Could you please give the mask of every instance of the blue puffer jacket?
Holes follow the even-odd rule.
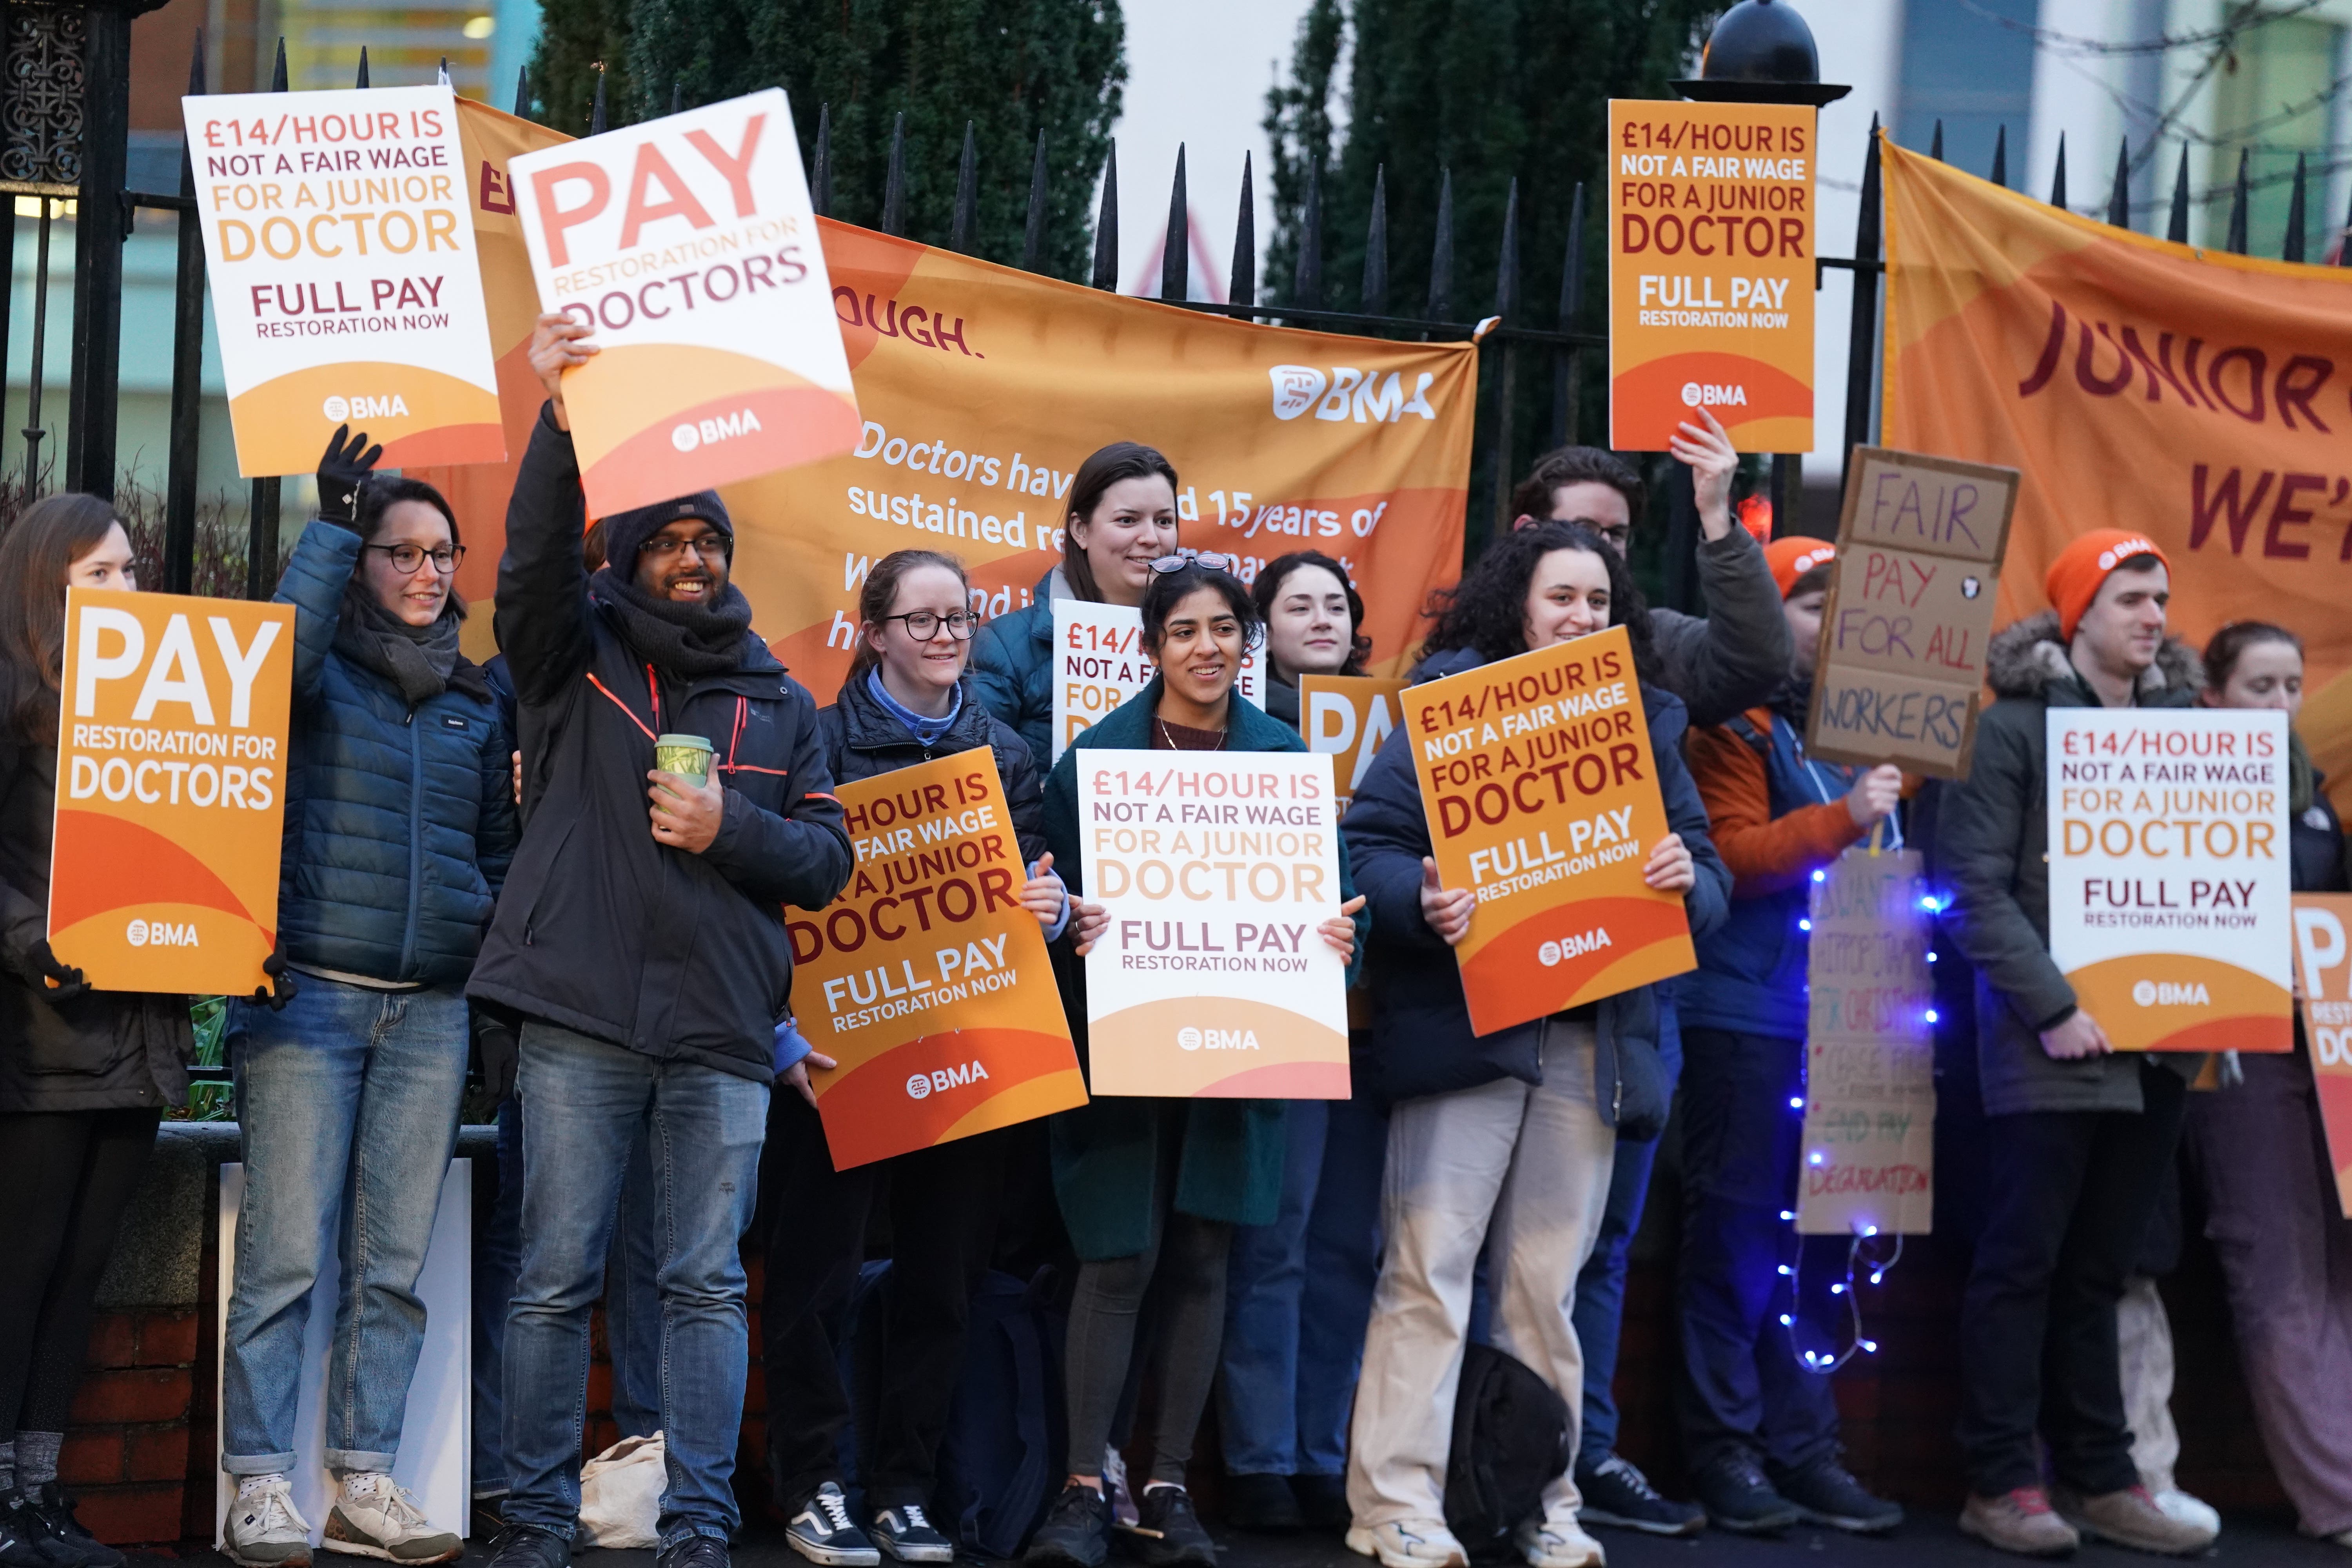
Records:
[[[991,715],[1017,732],[1027,744],[1037,768],[1049,771],[1054,759],[1052,674],[1053,599],[1076,597],[1058,566],[1038,581],[1033,603],[992,619],[980,629],[972,643],[970,680]]]
[[[511,741],[478,670],[461,660],[456,683],[413,710],[392,683],[333,651],[343,594],[362,551],[358,534],[323,520],[312,521],[293,551],[275,599],[296,607],[293,708],[278,916],[282,951],[292,963],[391,981],[459,985],[472,967],[519,836],[510,771]]]

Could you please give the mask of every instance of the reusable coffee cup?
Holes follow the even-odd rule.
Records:
[[[714,748],[710,741],[699,735],[678,733],[663,733],[656,737],[656,768],[690,779],[699,785],[707,785]]]

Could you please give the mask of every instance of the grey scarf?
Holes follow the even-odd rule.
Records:
[[[333,646],[336,652],[355,665],[390,681],[413,709],[454,685],[473,692],[481,682],[475,667],[462,660],[458,650],[463,612],[453,598],[431,625],[414,626],[385,609],[354,580],[345,590]]]

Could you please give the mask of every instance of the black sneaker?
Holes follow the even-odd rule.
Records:
[[[910,1502],[877,1510],[869,1534],[880,1551],[902,1563],[945,1563],[954,1561],[954,1544],[928,1521],[923,1505]]]
[[[1215,1568],[1215,1546],[1199,1520],[1187,1489],[1175,1484],[1147,1483],[1139,1501],[1139,1522],[1132,1533],[1131,1549],[1147,1568],[1175,1568],[1181,1564],[1197,1568]]]
[[[1074,1565],[1077,1568],[1099,1568],[1108,1557],[1111,1512],[1103,1492],[1074,1481],[1066,1486],[1030,1540],[1023,1559],[1028,1564]]]
[[[1236,1474],[1226,1477],[1223,1489],[1223,1517],[1232,1527],[1254,1531],[1271,1532],[1294,1531],[1304,1526],[1305,1519],[1288,1477],[1272,1474]]]
[[[1669,1500],[1658,1492],[1636,1466],[1613,1451],[1592,1468],[1579,1467],[1575,1479],[1582,1500],[1577,1513],[1580,1523],[1632,1530],[1658,1536],[1679,1537],[1699,1533],[1706,1524],[1706,1511],[1696,1505]]]
[[[1344,1532],[1352,1523],[1352,1513],[1347,1500],[1344,1476],[1299,1474],[1291,1479],[1293,1491],[1306,1528],[1316,1531]]]
[[[524,1525],[511,1523],[492,1538],[489,1547],[490,1554],[486,1568],[570,1568],[570,1543],[553,1533]]]
[[[75,1558],[48,1520],[37,1510],[33,1498],[18,1489],[0,1493],[0,1549],[9,1568],[75,1568]]]
[[[1695,1489],[1710,1524],[1737,1534],[1776,1534],[1799,1522],[1803,1511],[1777,1492],[1749,1456],[1734,1450],[1705,1464],[1694,1478]]]
[[[50,1528],[53,1536],[71,1552],[78,1568],[123,1568],[126,1559],[122,1552],[98,1541],[76,1518],[74,1500],[54,1478],[28,1496],[33,1508]]]
[[[656,1568],[730,1568],[730,1556],[726,1542],[706,1535],[698,1534],[688,1537],[660,1552],[656,1560]]]
[[[1780,1495],[1798,1509],[1806,1521],[1854,1533],[1874,1534],[1890,1531],[1901,1524],[1906,1515],[1900,1504],[1871,1495],[1832,1455],[1824,1455],[1801,1468],[1778,1475],[1775,1487]]]
[[[786,1540],[793,1549],[805,1558],[826,1568],[878,1568],[881,1553],[851,1518],[844,1493],[838,1483],[827,1480],[807,1498],[788,1521]]]

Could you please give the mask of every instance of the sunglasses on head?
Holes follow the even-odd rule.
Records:
[[[1238,560],[1234,557],[1213,551],[1181,550],[1175,553],[1156,559],[1150,563],[1150,571],[1160,574],[1175,573],[1189,565],[1197,565],[1204,569],[1237,575]]]

